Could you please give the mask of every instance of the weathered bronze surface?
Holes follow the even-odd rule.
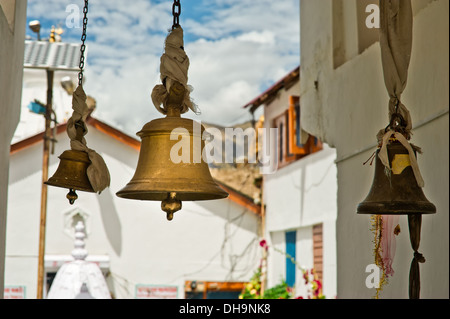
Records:
[[[180,118],[180,108],[181,102],[184,97],[184,87],[176,82],[172,87],[165,106],[167,117],[154,120],[146,124],[137,134],[141,139],[141,148],[137,167],[134,175],[130,182],[115,195],[124,198],[138,200],[146,200],[161,201],[162,210],[166,212],[168,221],[173,219],[173,213],[181,209],[181,201],[211,200],[225,198],[229,195],[213,181],[208,165],[203,159],[202,153],[204,148],[204,142],[202,138],[204,127],[190,119]],[[178,156],[182,159],[178,164],[174,159]]]
[[[358,205],[357,214],[371,214],[382,215],[397,214],[401,215],[420,214],[432,214],[436,213],[436,209],[435,205],[428,201],[423,192],[421,187],[418,186],[412,168],[409,163],[407,150],[400,142],[395,142],[387,145],[389,161],[392,170],[389,175],[385,173],[385,168],[378,156],[379,150],[376,153],[375,172],[372,185],[368,195],[365,200]]]
[[[66,188],[70,190],[69,194],[67,196],[71,205],[78,198],[74,190],[78,190],[86,192],[95,192],[90,183],[87,174],[87,169],[91,162],[90,161],[87,153],[82,151],[67,150],[59,156],[60,162],[55,174],[44,184],[56,187]]]
[[[134,176],[128,184],[121,190],[117,192],[117,196],[130,199],[163,201],[167,199],[172,192],[176,194],[170,198],[182,201],[209,200],[224,198],[229,195],[213,181],[208,165],[201,155],[205,144],[200,135],[204,130],[202,125],[200,132],[193,133],[193,120],[177,117],[168,117],[154,120],[146,124],[138,134],[142,140],[138,163]],[[189,151],[188,162],[175,163],[171,158],[171,151],[177,143],[183,143],[183,139],[187,147],[179,150],[183,152]],[[181,129],[174,135],[176,139],[171,139],[172,130],[177,128]],[[194,155],[200,156],[198,163],[194,163]]]

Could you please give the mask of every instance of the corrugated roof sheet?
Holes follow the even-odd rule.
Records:
[[[25,40],[24,65],[25,68],[51,69],[54,70],[68,70],[79,71],[80,49],[80,45],[75,43],[53,42],[54,43],[43,41],[33,41]]]
[[[276,95],[279,90],[283,88],[288,88],[294,83],[299,80],[300,76],[300,66],[298,66],[284,77],[265,91],[261,94],[242,107],[246,108],[250,107],[250,112],[254,112],[257,108],[263,104],[270,102]]]

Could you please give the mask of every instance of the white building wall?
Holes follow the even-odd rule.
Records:
[[[286,231],[297,231],[297,245],[296,256],[297,261],[304,270],[313,268],[313,256],[312,225],[323,223],[323,292],[325,296],[333,298],[336,296],[336,211],[337,185],[336,180],[335,151],[324,144],[324,149],[308,156],[279,170],[276,174],[266,176],[265,180],[266,220],[266,228],[272,243],[278,250],[286,251],[284,235]],[[268,287],[278,284],[281,277],[285,277],[285,256],[277,252],[273,252],[269,257],[269,264],[274,263],[273,268],[269,268]],[[298,269],[296,275],[296,288],[299,294],[306,295],[306,288],[303,283],[302,272]]]
[[[266,237],[274,250],[269,250],[267,288],[272,287],[280,283],[282,278],[286,279],[286,257],[281,253],[286,251],[285,232],[290,231],[296,231],[296,260],[302,269],[310,269],[314,267],[313,258],[313,225],[323,223],[323,293],[328,298],[336,297],[336,249],[335,226],[337,210],[337,175],[335,162],[336,156],[336,151],[324,143],[323,150],[309,155],[277,170],[274,174],[268,174],[264,176],[264,202],[266,206]],[[288,109],[289,95],[300,95],[300,81],[288,89],[279,91],[275,100],[264,106],[265,125],[266,129],[271,127],[273,119]],[[296,277],[296,295],[307,296],[307,291],[301,270],[297,268]],[[303,104],[302,96],[300,97],[300,108]]]
[[[280,169],[274,174],[265,175],[265,188],[267,204],[267,231],[275,231],[314,225],[324,221],[336,219],[336,170],[334,162],[336,152],[325,144],[323,150],[305,157]]]
[[[5,247],[6,232],[8,185],[9,149],[13,134],[19,121],[20,111],[22,73],[26,20],[26,14],[27,2],[14,0],[0,0],[0,299],[3,299],[4,283]]]
[[[77,208],[88,216],[86,223],[87,230],[86,247],[90,256],[108,256],[110,266],[107,281],[115,298],[135,298],[136,285],[153,285],[176,286],[178,290],[178,298],[184,298],[184,280],[229,281],[248,281],[259,263],[260,253],[258,238],[259,217],[227,199],[201,202],[183,202],[183,209],[175,214],[173,221],[167,222],[165,213],[161,211],[160,202],[138,201],[122,199],[114,195],[131,180],[137,164],[138,152],[89,126],[89,131],[86,137],[87,145],[102,155],[111,173],[111,186],[99,195],[77,191],[79,197],[72,207],[66,197],[68,190],[48,186],[48,202],[46,244],[46,256],[68,256],[73,248],[73,236],[70,230],[65,229],[65,215]],[[11,169],[7,247],[6,284],[26,286],[27,298],[35,298],[36,290],[39,229],[41,142],[11,156]],[[66,133],[58,135],[55,154],[51,156],[49,175],[53,175],[59,163],[58,156],[70,147]]]
[[[306,131],[320,138],[331,146],[336,147],[338,184],[337,255],[337,298],[372,298],[376,293],[365,286],[365,267],[374,262],[369,216],[356,215],[357,205],[367,196],[374,174],[373,166],[362,165],[376,149],[376,133],[388,124],[388,96],[384,83],[379,42],[375,42],[360,54],[346,56],[345,63],[334,68],[337,51],[334,41],[339,30],[335,24],[344,21],[343,36],[348,39],[345,45],[357,45],[354,40],[356,24],[349,24],[345,17],[352,14],[352,5],[340,16],[333,16],[333,5],[343,1],[327,0],[321,1],[301,0],[301,67],[302,125]],[[445,0],[413,0],[414,23],[412,53],[407,85],[401,100],[411,112],[413,127],[412,143],[421,147],[425,153],[418,155],[418,162],[425,181],[424,192],[429,200],[437,206],[436,215],[423,217],[420,251],[426,259],[426,263],[420,265],[422,289],[421,298],[448,298],[449,233],[448,168],[449,123],[448,112],[449,107],[448,80],[449,61],[448,8],[449,2]],[[396,272],[381,294],[381,298],[408,298],[408,280],[412,253],[406,216],[400,218],[401,233],[397,238],[397,248],[393,267]]]

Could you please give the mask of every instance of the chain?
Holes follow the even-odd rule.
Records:
[[[181,7],[180,0],[174,0],[173,7],[172,5],[173,23],[172,30],[180,26],[179,21],[179,17],[181,13]]]
[[[87,16],[88,10],[88,0],[85,0],[85,4],[83,10],[84,15],[83,22],[83,30],[81,38],[82,43],[81,46],[80,50],[81,52],[79,68],[80,68],[80,71],[78,75],[79,85],[82,85],[83,79],[83,72],[85,61],[85,57],[84,55],[86,47],[85,43],[86,39],[86,33],[88,20]]]

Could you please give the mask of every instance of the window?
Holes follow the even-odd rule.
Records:
[[[369,5],[377,5],[379,8],[379,0],[332,0],[332,35],[333,57],[333,64],[334,70],[360,54],[374,43],[379,40],[379,28],[367,28],[366,21],[372,12],[365,12]]]
[[[298,96],[289,96],[289,108],[284,112],[273,120],[273,127],[278,128],[278,154],[279,168],[283,167],[290,163],[295,161],[307,155],[318,151],[323,148],[322,144],[318,139],[301,129],[301,120],[300,122],[301,115],[300,100]]]
[[[245,283],[241,282],[215,282],[193,281],[185,281],[185,299],[238,299],[240,294],[244,287]]]
[[[293,287],[295,286],[296,276],[296,266],[294,262],[293,263],[291,259],[292,257],[295,261],[296,259],[296,231],[285,232],[286,251],[287,255],[286,260],[286,282],[288,286]]]
[[[295,155],[290,154],[288,146],[289,140],[288,112],[284,112],[273,120],[273,127],[278,128],[278,161],[279,167],[283,167],[290,162],[296,159]]]

